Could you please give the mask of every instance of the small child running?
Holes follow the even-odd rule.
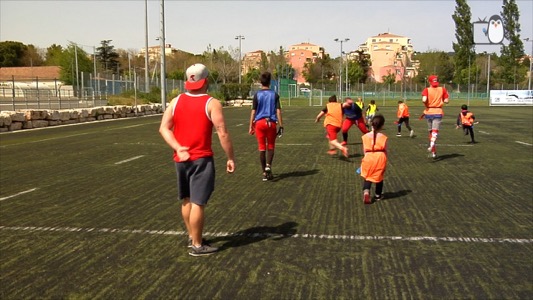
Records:
[[[348,158],[348,148],[342,145],[338,142],[337,137],[338,132],[341,131],[341,127],[343,118],[343,111],[344,103],[338,103],[336,95],[331,95],[328,100],[328,103],[324,109],[320,111],[315,120],[315,123],[318,123],[322,116],[326,116],[324,122],[324,126],[326,130],[327,134],[329,150],[328,149],[328,154],[333,155],[337,153],[336,149],[340,150],[344,157]]]
[[[376,100],[371,100],[365,111],[366,113],[366,124],[368,129],[372,128],[371,127],[371,123],[372,119],[379,110],[375,101]]]
[[[386,169],[387,161],[387,137],[381,132],[385,123],[385,118],[380,114],[376,114],[371,122],[372,127],[372,131],[362,136],[364,155],[361,165],[361,175],[364,179],[363,188],[363,200],[365,204],[371,204],[372,202],[370,195],[370,191],[372,183],[376,183],[374,201],[382,200],[384,174]]]
[[[394,123],[398,124],[397,125],[397,132],[396,136],[401,137],[401,131],[402,123],[405,123],[406,128],[408,129],[410,133],[410,137],[414,137],[414,131],[411,127],[409,122],[410,118],[409,109],[406,103],[405,103],[401,100],[398,101],[398,106],[397,113],[398,121]]]
[[[461,112],[458,116],[456,126],[457,124],[456,129],[458,129],[462,126],[465,135],[469,135],[470,134],[471,141],[469,143],[473,144],[476,143],[474,137],[473,124],[474,126],[475,117],[473,113],[469,111],[468,110],[468,106],[464,104],[461,107]]]

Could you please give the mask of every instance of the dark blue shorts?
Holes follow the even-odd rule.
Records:
[[[188,197],[192,203],[199,205],[206,205],[214,189],[215,183],[215,170],[213,157],[205,157],[193,161],[179,162],[175,163],[177,175],[178,194],[180,201]]]

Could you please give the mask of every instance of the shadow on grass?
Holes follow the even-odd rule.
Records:
[[[412,190],[399,190],[401,191],[391,192],[387,192],[383,193],[383,199],[381,200],[379,200],[379,202],[392,200],[392,199],[401,197],[406,195],[412,192]]]
[[[298,222],[288,222],[275,226],[261,226],[253,227],[240,231],[234,233],[227,236],[213,238],[208,241],[214,243],[221,241],[227,241],[219,247],[219,252],[230,248],[239,247],[269,239],[276,240],[280,240],[293,236],[297,231]]]
[[[432,160],[435,162],[436,162],[444,160],[453,158],[465,156],[462,154],[452,153],[454,154],[447,154],[440,156],[438,156]]]
[[[314,170],[296,171],[285,173],[280,174],[275,177],[274,177],[272,181],[277,181],[285,178],[292,177],[300,177],[318,174],[319,170],[317,169],[312,169]]]

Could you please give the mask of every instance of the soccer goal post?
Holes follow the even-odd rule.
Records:
[[[310,94],[309,101],[309,106],[323,106],[323,91],[320,89],[312,89]]]

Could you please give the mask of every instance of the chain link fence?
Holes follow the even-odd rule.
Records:
[[[135,73],[132,77],[117,76],[113,74],[95,76],[91,73],[86,73],[82,72],[77,84],[71,85],[66,85],[58,79],[53,79],[33,77],[34,78],[17,78],[13,77],[8,81],[0,81],[0,111],[14,111],[24,109],[56,109],[87,108],[108,105],[108,97],[114,95],[119,95],[126,92],[150,93],[155,88],[161,88],[161,80],[155,76],[151,78],[137,77]],[[183,91],[184,86],[184,82],[180,80],[166,79],[166,89],[167,95],[175,91]]]

